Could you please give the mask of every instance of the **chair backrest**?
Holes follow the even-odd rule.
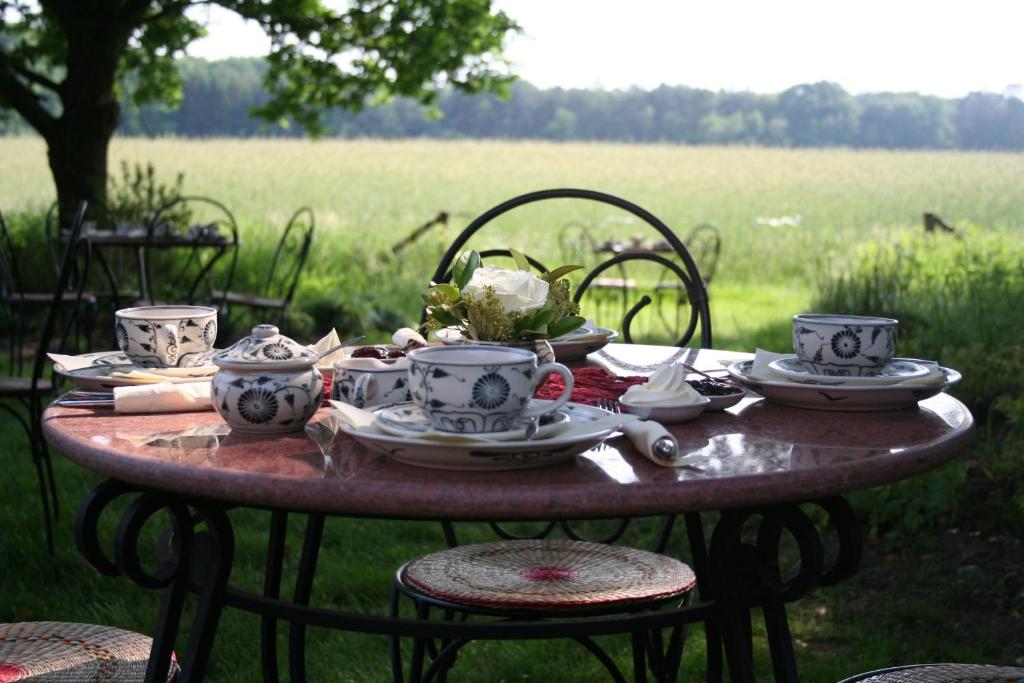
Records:
[[[22,292],[20,274],[18,270],[13,240],[10,234],[2,213],[0,211],[0,300],[4,301]]]
[[[151,298],[186,299],[192,304],[197,300],[210,300],[212,291],[225,292],[230,289],[236,270],[238,258],[239,232],[237,223],[231,211],[223,203],[208,197],[192,195],[177,197],[167,202],[149,216],[146,222],[147,242],[176,236],[195,241],[220,240],[226,253],[217,256],[217,273],[213,272],[211,260],[215,255],[204,251],[205,247],[194,246],[185,259],[179,250],[169,250],[158,256],[164,259],[165,271],[173,274],[170,278],[164,278],[168,284],[159,294],[151,290]],[[187,296],[175,289],[180,283],[188,283]],[[147,259],[155,258],[155,254],[147,253]],[[147,272],[153,271],[147,264]],[[200,289],[206,291],[201,297]],[[189,246],[186,240],[182,245]]]
[[[286,225],[272,259],[268,275],[268,295],[283,300],[286,306],[292,301],[305,263],[309,255],[315,228],[315,215],[310,207],[302,207],[293,214]]]
[[[613,255],[592,268],[576,288],[573,298],[578,303],[591,287],[595,288],[602,274],[611,269],[618,274],[627,263],[653,263],[678,279],[680,291],[686,294],[685,302],[680,300],[677,305],[688,304],[690,311],[689,320],[675,343],[679,346],[686,346],[696,339],[702,347],[711,347],[712,337],[709,302],[706,288],[694,259],[678,236],[659,219],[634,203],[606,193],[583,189],[561,188],[527,193],[503,202],[480,215],[459,235],[444,254],[432,278],[436,282],[448,281],[453,264],[468,242],[479,230],[498,217],[518,207],[541,201],[556,199],[581,199],[610,205],[628,213],[644,222],[656,231],[667,248],[665,254],[627,250]],[[625,341],[632,342],[631,325],[638,312],[652,303],[651,297],[644,295],[634,305],[625,307],[621,331]],[[492,254],[508,254],[505,250],[480,251],[482,257]],[[540,270],[544,270],[537,261],[531,259],[531,263]]]
[[[720,255],[722,239],[720,233],[716,227],[709,223],[703,223],[693,228],[684,241],[700,270],[701,275],[705,285],[710,285],[717,268],[717,263]]]
[[[33,377],[37,379],[43,376],[49,364],[47,353],[53,351],[61,353],[66,350],[67,340],[76,322],[84,291],[91,259],[91,246],[88,240],[81,235],[88,203],[82,200],[78,205],[71,223],[66,247],[62,258],[52,299],[40,336],[38,349],[33,370]],[[71,305],[66,304],[69,296],[73,297]],[[57,346],[51,349],[56,334]],[[69,288],[73,282],[77,283],[69,293]]]

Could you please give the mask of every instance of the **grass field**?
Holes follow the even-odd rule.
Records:
[[[120,140],[113,145],[111,171],[122,161],[152,163],[166,182],[183,171],[186,192],[215,196],[234,210],[243,230],[242,281],[256,284],[277,229],[297,206],[310,205],[317,213],[318,231],[302,297],[335,299],[362,316],[388,308],[410,323],[418,317],[418,292],[442,248],[471,217],[520,192],[558,186],[597,188],[636,201],[683,234],[700,222],[714,223],[723,235],[722,259],[710,289],[716,347],[750,350],[756,344],[780,348],[787,343],[790,315],[812,306],[821,279],[837,273],[860,246],[921,230],[921,213],[932,210],[957,227],[1019,235],[1024,227],[1024,154],[916,153],[491,142],[363,142]],[[942,660],[1012,662],[1024,654],[1024,591],[1020,572],[1021,540],[968,513],[959,522],[895,541],[870,540],[863,570],[854,579],[794,604],[791,619],[803,680],[822,683],[888,664]],[[158,598],[124,580],[105,578],[87,569],[73,547],[73,509],[98,478],[57,456],[55,462],[64,510],[58,525],[58,553],[50,558],[44,551],[34,476],[15,423],[0,419],[0,457],[7,479],[0,501],[0,621],[23,619],[82,620],[151,631]],[[318,605],[384,612],[391,570],[403,561],[443,543],[436,525],[358,520],[329,520],[313,601]],[[563,643],[541,644],[476,644],[461,656],[453,681],[606,681],[581,649]],[[310,681],[389,681],[384,640],[312,629],[310,633]],[[597,204],[569,214],[567,208],[530,209],[503,222],[490,246],[511,244],[539,254],[557,254],[559,230],[571,219],[609,228],[627,237],[639,228]],[[44,209],[54,198],[41,142],[28,139],[0,139],[0,207],[5,214]],[[259,679],[259,661],[252,656],[259,633],[258,619],[229,611],[216,642],[211,680],[243,683]],[[238,546],[234,584],[259,589],[267,513],[233,512]],[[396,262],[382,258],[388,246],[443,209],[458,213],[447,233],[431,235]],[[702,680],[702,639],[698,631],[689,638],[686,680]],[[286,567],[293,571],[301,545],[301,520],[293,518]],[[770,680],[766,639],[754,630],[760,680]],[[760,226],[756,219],[800,215],[799,226]],[[619,663],[628,662],[627,644],[612,644]]]

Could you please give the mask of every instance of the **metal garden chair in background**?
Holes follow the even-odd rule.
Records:
[[[396,613],[399,594],[414,599],[419,617],[426,618],[431,607],[442,609],[447,616],[477,614],[513,619],[529,615],[573,619],[597,613],[612,614],[639,612],[658,608],[667,594],[678,600],[689,594],[691,586],[674,585],[676,590],[665,591],[664,575],[652,570],[650,584],[633,584],[636,594],[626,601],[602,594],[589,605],[582,595],[558,595],[534,605],[524,601],[500,582],[503,575],[512,576],[524,569],[543,572],[548,561],[570,565],[576,557],[594,555],[593,546],[572,523],[545,523],[537,533],[521,535],[493,521],[489,525],[503,541],[485,546],[459,546],[453,523],[442,525],[448,549],[414,560],[400,568],[393,583],[392,612]],[[679,277],[691,307],[690,323],[675,342],[681,347],[690,344],[711,347],[710,309],[705,286],[693,258],[673,231],[650,212],[626,200],[605,193],[580,189],[554,189],[528,193],[509,200],[481,214],[456,238],[442,258],[431,279],[436,282],[448,281],[455,260],[483,228],[513,209],[545,200],[578,200],[603,203],[627,212],[654,229],[671,248],[675,260],[659,253],[634,251],[615,253],[589,269],[575,289],[574,301],[581,302],[595,281],[608,271],[619,272],[627,263],[653,263]],[[642,681],[648,664],[658,680],[674,680],[682,648],[682,625],[676,625],[664,651],[660,632],[633,631],[632,636],[634,676]],[[414,639],[410,676],[415,680],[437,676],[441,681],[464,642],[442,643],[439,650],[428,640]],[[443,572],[435,571],[447,563],[462,563],[467,572],[481,571],[479,589],[467,595],[454,595],[443,586]],[[706,554],[699,514],[687,515],[687,527],[698,573],[707,571],[702,565]],[[661,519],[651,553],[643,561],[663,558],[676,518],[672,516]],[[601,570],[611,575],[634,560],[631,554],[644,552],[621,546],[603,556],[608,566]],[[632,343],[631,323],[638,312],[653,301],[645,294],[627,309],[620,326],[624,341]],[[583,635],[575,639],[600,660],[615,680],[623,680],[621,673],[599,647]],[[614,529],[593,540],[606,545],[619,542],[630,520],[611,520]],[[492,257],[509,255],[508,249],[477,249],[485,263]],[[401,657],[398,639],[392,639],[393,667],[399,672]],[[526,253],[531,266],[543,272],[546,267]],[[569,540],[547,538],[559,527]],[[434,658],[423,673],[425,653],[430,652]],[[673,559],[675,573],[690,569]],[[709,633],[709,645],[717,643],[715,634]]]
[[[211,302],[219,305],[224,313],[230,318],[232,308],[241,307],[252,309],[264,314],[269,314],[269,319],[262,319],[258,322],[272,323],[282,326],[294,297],[303,268],[309,255],[315,228],[315,217],[311,208],[303,207],[294,213],[287,223],[278,243],[267,273],[261,281],[266,283],[265,289],[257,293],[246,293],[233,291],[229,288],[211,290]]]
[[[58,277],[39,338],[31,377],[0,377],[0,407],[14,417],[26,432],[32,459],[36,469],[43,512],[47,546],[53,552],[53,519],[59,511],[56,486],[47,446],[42,434],[40,422],[45,398],[55,393],[57,389],[56,376],[51,372],[47,377],[47,370],[51,367],[47,352],[65,353],[72,340],[89,270],[91,250],[88,240],[80,237],[87,204],[82,201],[74,217]]]

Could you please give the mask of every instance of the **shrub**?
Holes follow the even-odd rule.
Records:
[[[979,444],[972,463],[960,461],[927,476],[857,495],[875,530],[911,531],[935,521],[942,513],[954,514],[971,464],[984,476],[998,482],[1013,503],[1004,509],[1013,517],[1004,521],[1017,525],[1024,519],[1024,394],[1024,315],[1024,259],[1014,237],[971,230],[958,240],[945,235],[901,234],[888,243],[873,242],[859,250],[849,270],[823,283],[814,308],[842,313],[891,316],[901,320],[898,355],[932,359],[959,370],[965,379],[951,391],[970,407],[978,422]]]

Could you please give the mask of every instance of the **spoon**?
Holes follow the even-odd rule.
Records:
[[[337,345],[332,347],[325,351],[319,353],[317,357],[321,359],[342,348],[355,344],[364,340],[366,335],[361,335],[344,341]]]

